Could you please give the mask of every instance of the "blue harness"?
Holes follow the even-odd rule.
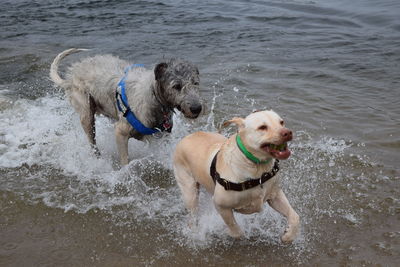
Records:
[[[135,130],[144,135],[152,135],[159,132],[166,131],[170,132],[172,128],[172,114],[164,114],[164,121],[161,127],[161,129],[157,128],[149,128],[142,124],[136,117],[129,106],[127,97],[125,91],[125,82],[127,74],[132,68],[137,67],[144,67],[144,64],[134,64],[129,66],[124,70],[125,74],[122,78],[118,84],[118,86],[121,92],[116,91],[116,101],[118,109]]]

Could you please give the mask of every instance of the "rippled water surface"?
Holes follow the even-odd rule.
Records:
[[[369,265],[396,266],[400,261],[400,117],[400,3],[394,0],[372,1],[303,1],[77,1],[5,1],[0,3],[0,266],[54,266],[211,265],[260,266],[277,265]],[[292,205],[301,217],[302,226],[300,236],[292,245],[284,245],[278,240],[287,222],[267,205],[261,214],[236,216],[247,237],[242,240],[233,240],[227,236],[224,223],[215,210],[209,195],[202,191],[200,198],[200,222],[197,231],[188,229],[186,213],[173,177],[171,155],[175,145],[183,136],[198,130],[215,131],[220,123],[234,116],[245,116],[254,109],[271,108],[280,114],[295,133],[295,140],[291,143],[292,156],[282,164],[282,186]],[[64,61],[61,69],[82,56],[109,53],[153,67],[155,63],[169,57],[182,57],[195,63],[201,71],[201,92],[207,106],[206,114],[194,122],[176,113],[173,134],[150,143],[131,140],[129,146],[131,163],[120,170],[112,125],[108,119],[99,116],[96,124],[98,142],[102,155],[99,159],[92,155],[78,118],[60,89],[54,87],[48,77],[49,65],[58,53],[70,47],[85,47],[93,50],[72,56]]]

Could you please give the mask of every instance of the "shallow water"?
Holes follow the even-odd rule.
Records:
[[[138,265],[371,265],[396,266],[400,260],[400,170],[399,166],[400,32],[400,2],[387,0],[377,2],[361,1],[204,1],[197,3],[186,1],[42,1],[36,3],[20,0],[0,3],[0,225],[0,266],[48,266],[78,265],[115,266]],[[285,219],[268,207],[260,214],[236,216],[247,237],[242,240],[233,240],[227,236],[224,223],[214,209],[209,195],[202,191],[200,198],[200,223],[196,232],[187,228],[187,217],[172,171],[171,154],[176,143],[185,135],[198,130],[214,131],[224,120],[263,108],[272,108],[280,114],[296,135],[291,147],[293,154],[282,166],[282,187],[302,221],[301,234],[292,245],[282,245],[279,238],[285,226]],[[207,105],[207,113],[196,121],[189,121],[177,113],[172,134],[149,144],[131,140],[129,146],[131,163],[125,168],[119,169],[112,125],[104,116],[96,121],[98,143],[102,155],[99,159],[92,155],[77,116],[60,90],[52,85],[48,77],[49,65],[58,52],[71,47],[92,48],[90,52],[75,55],[64,61],[63,67],[83,56],[99,53],[110,53],[145,64],[150,68],[165,57],[178,56],[193,61],[200,68],[202,95]],[[224,134],[234,133],[232,128]]]

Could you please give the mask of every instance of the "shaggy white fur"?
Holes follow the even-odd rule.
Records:
[[[71,54],[87,50],[83,49],[72,48],[60,53],[54,60],[50,69],[50,76],[55,84],[65,89],[67,95],[74,109],[80,114],[81,124],[96,153],[99,153],[96,146],[94,117],[95,113],[102,114],[116,120],[115,129],[117,144],[122,164],[128,164],[128,140],[131,136],[141,140],[143,136],[131,126],[117,109],[115,96],[118,83],[125,74],[124,70],[133,63],[111,55],[98,55],[86,58],[69,66],[65,80],[58,75],[58,67],[62,59]],[[157,64],[153,71],[140,67],[130,69],[126,75],[126,93],[130,107],[133,112],[142,124],[149,128],[159,127],[164,121],[166,116],[170,116],[174,108],[178,108],[186,117],[195,118],[199,115],[202,109],[199,94],[199,73],[197,68],[189,62],[177,59],[173,59]]]

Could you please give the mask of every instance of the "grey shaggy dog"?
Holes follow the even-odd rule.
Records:
[[[50,76],[56,85],[64,88],[71,104],[79,115],[82,126],[95,152],[100,154],[96,145],[95,128],[95,114],[102,114],[115,120],[115,132],[117,145],[122,166],[128,164],[128,139],[132,137],[141,140],[144,136],[133,128],[118,109],[116,103],[116,92],[119,81],[126,75],[125,85],[128,102],[131,109],[139,121],[148,128],[156,128],[165,123],[166,117],[172,117],[173,108],[178,108],[187,118],[197,118],[202,110],[202,106],[199,94],[199,71],[192,63],[179,59],[172,59],[155,65],[154,71],[148,70],[143,67],[135,67],[128,70],[126,74],[124,72],[131,63],[110,55],[98,55],[86,58],[69,66],[65,80],[58,75],[58,67],[62,59],[71,54],[87,50],[83,49],[71,48],[57,55],[50,67]]]

